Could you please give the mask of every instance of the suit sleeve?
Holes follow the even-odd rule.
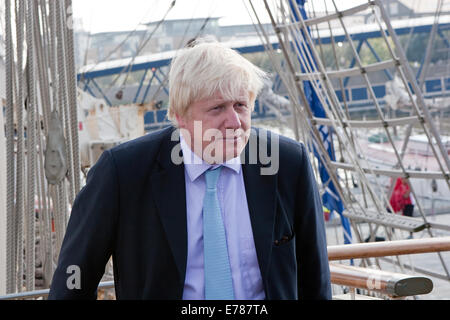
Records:
[[[119,197],[117,175],[113,157],[110,151],[105,151],[95,165],[89,171],[86,184],[75,199],[63,242],[60,251],[57,268],[54,273],[48,299],[96,299],[98,284],[104,273],[105,267],[112,253],[118,210]]]
[[[298,271],[298,287],[299,299],[331,299],[331,290],[329,264],[328,260],[326,236],[324,222],[322,205],[317,185],[306,148],[301,144],[301,160],[297,185],[297,212],[296,221],[297,229],[296,240]]]

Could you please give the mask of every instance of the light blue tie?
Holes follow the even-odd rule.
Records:
[[[234,296],[231,272],[227,247],[226,236],[218,199],[216,187],[222,166],[212,170],[207,170],[205,174],[206,182],[206,191],[203,204],[203,231],[204,253],[205,296],[206,300],[233,300]]]

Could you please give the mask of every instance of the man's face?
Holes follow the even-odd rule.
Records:
[[[229,101],[222,98],[221,94],[217,93],[209,98],[194,102],[188,108],[186,113],[182,116],[176,115],[180,129],[185,129],[189,133],[190,137],[183,135],[186,141],[193,151],[201,158],[209,163],[222,163],[240,155],[248,141],[251,125],[251,110],[248,95],[243,95],[242,99]]]

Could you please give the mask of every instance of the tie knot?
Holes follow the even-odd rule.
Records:
[[[206,185],[207,189],[216,189],[217,181],[221,171],[222,167],[223,166],[220,166],[215,169],[210,169],[205,172]]]

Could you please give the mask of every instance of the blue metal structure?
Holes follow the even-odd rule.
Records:
[[[156,82],[168,97],[168,90],[165,84],[169,65],[176,51],[168,51],[139,58],[132,61],[131,58],[105,62],[100,63],[94,66],[86,66],[81,69],[77,77],[80,86],[95,96],[104,98],[107,103],[111,105],[110,101],[99,85],[96,79],[107,76],[112,76],[124,73],[142,71],[143,74],[134,94],[133,103],[143,103],[148,99],[151,86]],[[393,23],[397,35],[405,35],[430,33],[434,22],[428,18],[419,18],[408,21],[401,20]],[[346,100],[352,110],[370,107],[371,103],[366,88],[362,86],[349,86],[349,78],[344,78],[344,84]],[[363,31],[352,33],[352,39],[355,43],[357,52],[360,53],[361,48],[366,45],[377,61],[382,61],[368,40],[382,37],[381,32],[375,26],[371,29],[369,24]],[[428,77],[423,88],[425,97],[445,96],[450,94],[450,77],[443,76],[441,77]],[[265,51],[265,44],[257,37],[252,41],[236,41],[228,44],[234,49],[243,54]],[[169,124],[166,118],[166,110],[149,111],[144,118],[146,130],[152,130]],[[253,119],[267,119],[275,116],[266,106],[260,106],[257,101],[253,115]],[[450,22],[438,24],[437,35],[445,45],[450,51],[450,43],[443,32],[450,29]],[[376,83],[373,88],[376,96],[381,99],[385,96],[386,90],[384,82]],[[337,43],[346,41],[345,35],[333,30],[333,40]],[[320,37],[320,43],[323,45],[331,43],[332,37]],[[269,38],[273,47],[278,50],[278,39],[274,36]],[[280,85],[280,80],[275,78],[273,88],[276,93]],[[392,73],[385,69],[386,81],[393,79]],[[341,90],[336,90],[337,97],[343,102],[343,96]],[[356,60],[352,59],[349,68],[353,68]],[[417,74],[420,74],[421,65]]]

